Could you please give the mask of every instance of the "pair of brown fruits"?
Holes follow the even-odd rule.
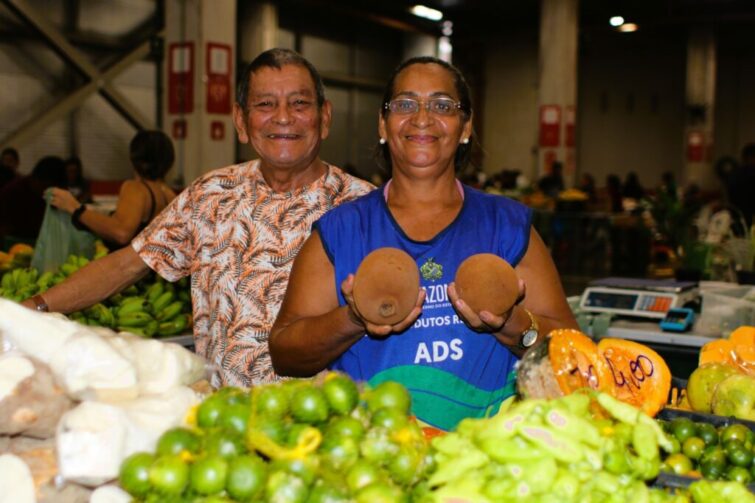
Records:
[[[392,325],[404,319],[412,311],[419,293],[419,271],[413,258],[405,252],[396,248],[386,247],[374,250],[363,259],[355,275],[353,291],[354,301],[357,309],[363,318],[372,323],[380,325]],[[510,264],[496,255],[487,253],[473,255],[464,260],[458,269],[454,280],[458,296],[477,313],[485,310],[497,315],[501,315],[510,309],[518,298],[518,276]]]

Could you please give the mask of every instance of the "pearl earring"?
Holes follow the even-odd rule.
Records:
[[[468,144],[469,142],[469,138],[465,138],[461,140],[461,143],[464,144]]]
[[[386,143],[386,140],[383,138],[380,138],[379,142],[382,146],[383,145]]]

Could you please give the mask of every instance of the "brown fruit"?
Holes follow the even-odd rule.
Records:
[[[355,274],[353,292],[354,301],[359,312],[363,318],[372,323],[382,325],[392,325],[404,319],[411,311],[416,303],[419,292],[419,271],[413,258],[405,252],[395,248],[386,247],[377,249],[370,253],[364,258]]]
[[[456,293],[476,314],[484,310],[499,316],[508,311],[515,303],[519,293],[518,278],[517,274],[508,262],[494,254],[483,253],[470,256],[464,260],[457,270],[455,278]]]

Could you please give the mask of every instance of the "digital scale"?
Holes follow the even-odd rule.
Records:
[[[592,281],[582,294],[579,307],[583,310],[589,312],[608,313],[628,316],[663,319],[670,309],[688,307],[699,301],[700,294],[697,282],[687,281],[662,280],[610,277]]]

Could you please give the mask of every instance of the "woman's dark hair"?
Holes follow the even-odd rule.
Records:
[[[76,168],[76,179],[72,181],[72,182],[76,184],[80,184],[84,182],[83,171],[83,167],[82,162],[80,158],[76,156],[72,156],[65,161],[65,165],[66,169],[69,165],[74,165]],[[71,181],[69,180],[69,184]]]
[[[455,89],[459,97],[460,110],[464,115],[464,122],[470,120],[472,114],[471,93],[469,86],[458,68],[438,58],[427,56],[421,56],[408,59],[395,68],[385,88],[380,112],[384,119],[390,113],[386,106],[394,96],[395,90],[395,82],[398,76],[402,71],[410,66],[418,64],[434,64],[442,67],[449,72],[453,80]],[[460,172],[469,162],[472,155],[472,148],[476,141],[476,136],[473,131],[468,143],[458,145],[454,158],[455,171]],[[387,144],[378,144],[376,151],[376,156],[381,157],[386,169],[390,172],[392,168],[392,163],[389,148]]]
[[[236,96],[236,102],[242,110],[247,111],[248,102],[247,101],[251,77],[253,73],[262,68],[271,68],[280,69],[286,65],[297,65],[305,68],[312,78],[315,88],[318,108],[322,107],[325,101],[324,85],[320,75],[314,66],[300,54],[292,50],[280,48],[274,48],[263,52],[256,57],[253,61],[246,66],[241,75],[238,82]]]
[[[64,161],[59,157],[55,156],[46,156],[38,161],[31,173],[30,177],[40,183],[46,188],[52,186],[61,188],[65,188],[67,184]]]
[[[138,132],[131,141],[129,147],[130,159],[135,170],[142,177],[149,180],[155,180],[163,178],[173,164],[174,160],[174,150],[172,142],[168,136],[161,131],[152,130]]]

